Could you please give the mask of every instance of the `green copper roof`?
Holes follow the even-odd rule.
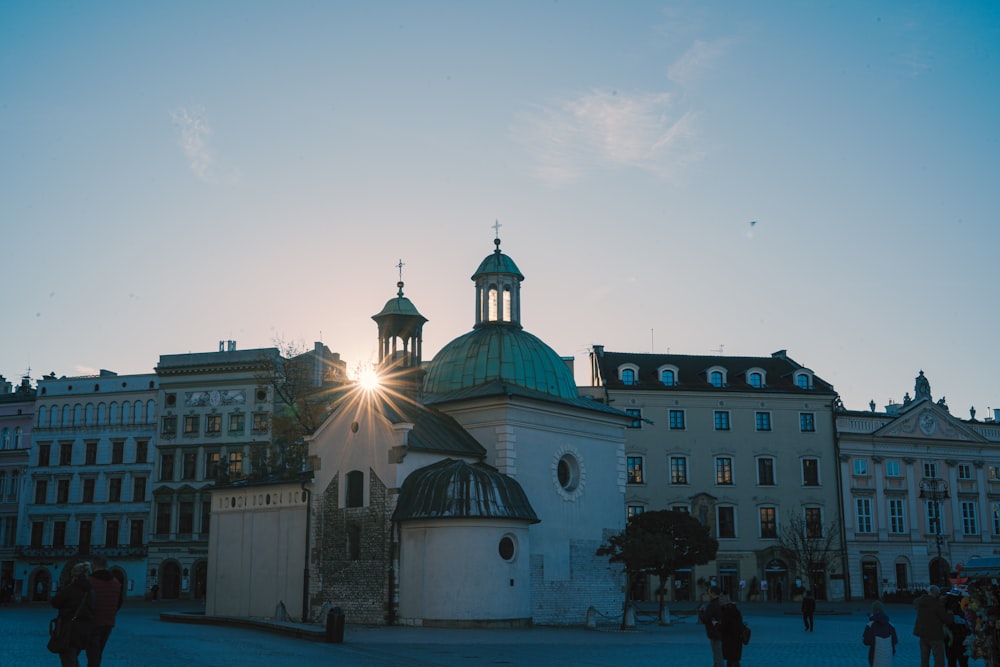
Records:
[[[512,259],[506,255],[500,252],[498,247],[496,251],[483,260],[474,274],[471,279],[476,280],[480,275],[494,273],[506,273],[516,275],[519,280],[523,280],[524,277]],[[497,243],[500,243],[498,238]]]
[[[498,324],[478,328],[452,341],[441,350],[430,363],[424,381],[424,393],[441,395],[454,393],[492,382],[501,382],[558,397],[573,399],[578,398],[575,379],[566,363],[548,346],[538,338],[518,327]]]
[[[397,296],[388,300],[382,310],[371,318],[376,319],[396,315],[414,316],[421,319],[426,322],[426,318],[421,315],[411,301],[403,295],[402,287],[403,283],[398,281],[397,285],[398,291]]]

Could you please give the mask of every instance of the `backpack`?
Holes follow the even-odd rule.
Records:
[[[749,644],[751,637],[751,628],[744,622],[742,629],[740,633],[740,639],[743,645]]]

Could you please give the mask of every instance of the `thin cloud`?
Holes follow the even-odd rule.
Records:
[[[515,124],[514,135],[530,152],[535,163],[534,172],[537,178],[552,185],[564,185],[579,179],[588,172],[604,169],[636,168],[668,179],[681,165],[697,157],[693,147],[695,115],[691,111],[681,112],[673,110],[672,97],[669,93],[644,93],[626,95],[611,91],[596,90],[549,106],[539,106],[522,115]]]
[[[204,182],[211,182],[215,163],[215,157],[208,143],[212,131],[203,115],[203,110],[198,109],[194,110],[182,107],[170,113],[171,118],[179,133],[178,141],[192,171],[198,179]]]
[[[711,42],[698,40],[667,69],[667,75],[670,80],[680,85],[690,85],[704,77],[707,72],[714,68],[716,62],[724,56],[729,46],[729,40],[724,39]]]

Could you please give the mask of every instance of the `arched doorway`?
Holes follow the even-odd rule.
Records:
[[[765,567],[765,576],[764,583],[767,585],[761,587],[766,590],[766,599],[780,602],[786,599],[787,579],[787,565],[783,560],[775,558],[769,561]]]
[[[950,567],[947,561],[943,558],[932,558],[929,564],[928,577],[930,582],[946,590],[950,587],[948,580],[948,574],[950,571]]]
[[[863,594],[863,599],[879,599],[878,563],[873,560],[866,560],[862,562],[862,572]]]
[[[51,575],[47,569],[38,569],[31,574],[29,581],[31,600],[38,602],[43,602],[48,600],[52,582]]]
[[[201,560],[194,564],[193,591],[195,599],[204,599],[207,589],[207,561]]]
[[[690,568],[686,568],[681,570],[676,571],[673,576],[674,577],[673,586],[674,601],[692,601],[692,574]]]
[[[162,564],[160,569],[159,580],[160,585],[159,596],[163,599],[178,599],[180,591],[180,569],[178,565],[175,561],[167,561]]]

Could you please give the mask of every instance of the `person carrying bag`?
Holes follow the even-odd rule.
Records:
[[[90,570],[90,563],[84,562],[74,566],[71,572],[72,581],[52,598],[51,605],[59,610],[57,618],[50,622],[50,638],[47,646],[49,650],[59,655],[62,667],[79,667],[78,657],[80,652],[87,647],[92,640],[94,612],[94,595],[88,577]]]

